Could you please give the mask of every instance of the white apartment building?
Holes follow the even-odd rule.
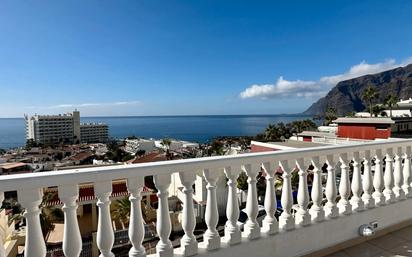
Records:
[[[97,143],[106,142],[108,139],[108,126],[107,124],[99,123],[81,123],[80,126],[81,142],[84,143]]]
[[[26,125],[26,138],[27,140],[31,139],[38,143],[45,145],[50,145],[62,143],[66,144],[83,142],[84,143],[105,142],[108,138],[108,126],[105,124],[84,124],[80,123],[80,112],[76,110],[71,113],[55,115],[39,115],[29,116],[25,115]]]
[[[135,154],[138,150],[143,150],[147,153],[152,151],[156,148],[154,140],[151,140],[139,138],[140,139],[126,139],[125,142],[125,151],[131,154]]]

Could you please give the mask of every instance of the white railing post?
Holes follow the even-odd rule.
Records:
[[[77,184],[73,185],[62,185],[58,187],[58,192],[60,200],[64,203],[63,209],[64,215],[64,228],[63,247],[63,251],[66,257],[77,257],[80,255],[82,248],[82,240],[78,223],[77,214],[77,209],[78,207],[76,201],[79,195],[79,189]]]
[[[353,161],[353,171],[351,187],[352,193],[353,195],[350,201],[352,208],[353,211],[359,212],[364,210],[364,205],[363,201],[361,197],[362,193],[362,185],[361,181],[360,162],[359,152],[354,152]]]
[[[341,175],[339,187],[339,193],[341,198],[338,203],[339,213],[343,215],[348,215],[352,212],[352,207],[349,201],[350,189],[349,168],[348,164],[347,166],[348,161],[347,154],[345,153],[340,155],[340,161]]]
[[[395,197],[393,191],[394,182],[393,181],[393,167],[392,148],[388,149],[387,150],[385,161],[385,165],[384,180],[385,187],[383,193],[385,197],[385,201],[387,205],[388,204],[392,203],[395,199]]]
[[[403,189],[405,194],[408,198],[412,197],[411,180],[411,159],[410,161],[411,155],[411,146],[407,146],[405,152],[404,156],[403,173],[403,182],[402,189]]]
[[[311,216],[312,222],[319,222],[323,221],[325,217],[325,213],[322,204],[323,197],[322,186],[322,170],[318,168],[320,164],[319,157],[313,157],[311,161],[313,168],[313,181],[311,195],[312,200],[313,204],[309,211]]]
[[[169,187],[171,183],[171,177],[168,173],[164,175],[154,175],[154,181],[155,185],[158,191],[157,195],[158,197],[158,203],[157,218],[156,227],[159,238],[160,239],[156,246],[156,252],[157,256],[162,257],[169,257],[173,256],[173,247],[169,237],[171,233],[171,222],[170,218],[168,201],[169,191]]]
[[[0,257],[6,257],[5,249],[4,245],[5,241],[5,229],[0,227]],[[1,206],[4,200],[4,192],[1,192],[0,190],[0,206]]]
[[[128,233],[130,241],[132,245],[131,249],[129,251],[129,257],[145,257],[146,255],[145,249],[142,244],[144,237],[144,227],[141,206],[141,200],[142,198],[141,193],[143,189],[144,185],[144,179],[140,177],[133,178],[127,178],[127,188],[130,195],[129,197],[130,203],[130,213]]]
[[[226,213],[228,219],[225,225],[225,231],[224,240],[230,245],[237,244],[241,242],[241,232],[237,222],[239,218],[239,207],[237,195],[237,180],[241,170],[239,166],[237,169],[232,169],[232,167],[225,167],[224,172],[228,180],[227,184],[228,186],[228,197]]]
[[[299,208],[295,215],[295,221],[297,226],[306,226],[311,224],[311,217],[308,211],[309,198],[309,194],[307,180],[307,170],[305,166],[304,165],[304,158],[300,158],[296,160],[296,165],[298,169],[299,179],[298,191],[297,200]]]
[[[394,160],[395,158],[394,169],[394,186],[393,190],[395,197],[396,200],[405,200],[406,198],[405,194],[402,188],[403,181],[402,164],[402,158],[401,147],[397,147],[395,151],[395,155]]]
[[[46,247],[41,227],[40,220],[40,212],[39,205],[42,203],[43,193],[41,189],[32,189],[26,188],[18,191],[18,199],[20,203],[25,209],[24,216],[26,220],[26,231],[25,246],[24,257],[42,257],[46,256]]]
[[[280,167],[282,168],[283,172],[282,178],[283,178],[281,201],[283,211],[280,217],[279,218],[279,228],[284,231],[287,230],[291,230],[295,228],[295,221],[291,211],[293,203],[292,187],[291,182],[291,174],[292,170],[289,169],[288,161],[280,161]]]
[[[362,183],[363,190],[364,192],[362,196],[362,199],[364,203],[364,207],[368,209],[376,207],[375,206],[375,202],[373,197],[372,196],[373,186],[373,182],[371,170],[370,159],[371,159],[370,152],[368,149],[366,152],[365,150],[365,157],[363,163],[364,169],[364,173]]]
[[[378,149],[375,154],[375,168],[373,181],[374,191],[372,195],[375,201],[375,206],[380,206],[385,205],[386,202],[384,194],[382,193],[384,186],[383,168],[382,163],[383,158],[382,151]]]
[[[264,204],[266,213],[266,215],[262,223],[262,232],[268,235],[276,234],[279,229],[279,225],[275,215],[277,208],[277,202],[275,188],[275,182],[276,178],[275,173],[276,171],[274,167],[272,167],[270,162],[266,162],[261,165],[266,175],[266,183],[265,200]]]
[[[248,164],[242,166],[243,171],[245,172],[248,177],[248,190],[247,195],[246,210],[248,218],[244,226],[244,235],[249,239],[255,239],[260,237],[260,227],[257,221],[258,209],[257,191],[256,184],[256,179],[258,172],[258,168],[259,166]]]
[[[324,209],[325,211],[325,217],[329,219],[338,217],[339,211],[337,207],[336,201],[337,195],[336,174],[335,170],[336,164],[333,155],[327,155],[326,158],[327,165],[327,169],[328,173],[326,186],[325,193],[327,200],[327,202]]]
[[[95,182],[94,186],[95,194],[97,198],[97,205],[99,209],[97,237],[96,236],[97,245],[101,253],[98,257],[114,257],[114,255],[111,251],[114,243],[114,233],[112,224],[111,220],[110,207],[111,202],[109,198],[112,192],[112,181],[98,181],[100,182]]]
[[[207,203],[205,213],[205,221],[207,226],[207,230],[204,234],[204,242],[207,250],[214,250],[220,248],[221,243],[221,239],[219,234],[216,228],[218,221],[219,216],[216,195],[216,185],[219,174],[216,170],[212,171],[206,168],[203,172],[204,177],[207,183]]]
[[[196,225],[195,215],[193,201],[193,189],[192,187],[196,179],[196,175],[195,172],[180,172],[179,174],[180,180],[183,186],[183,190],[182,191],[184,195],[183,202],[183,209],[182,226],[185,233],[181,240],[181,248],[183,256],[190,256],[198,254],[198,243],[193,233]]]

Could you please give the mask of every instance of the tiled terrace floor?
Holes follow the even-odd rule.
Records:
[[[325,256],[328,257],[395,257],[412,256],[412,225],[404,228],[370,240],[368,240],[360,244],[353,246],[332,254]]]

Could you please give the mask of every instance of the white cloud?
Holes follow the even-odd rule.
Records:
[[[48,108],[55,109],[58,108],[71,108],[90,107],[99,107],[116,106],[135,105],[137,105],[141,103],[140,101],[125,101],[121,102],[117,102],[89,103],[69,104],[62,104],[50,106],[45,107]]]
[[[379,63],[369,64],[365,61],[363,61],[353,66],[347,71],[341,74],[321,77],[318,81],[312,81],[296,80],[292,81],[286,80],[280,77],[275,84],[255,84],[250,86],[240,93],[240,97],[243,99],[252,98],[256,98],[267,99],[279,96],[311,97],[317,97],[324,96],[329,91],[331,87],[335,86],[338,82],[362,76],[364,75],[377,73],[412,63],[412,57],[410,57],[399,63],[398,63],[393,59],[389,59]]]

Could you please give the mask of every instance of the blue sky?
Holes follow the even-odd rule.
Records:
[[[123,0],[117,1],[95,0],[26,1],[2,0],[0,6],[0,117],[20,117],[25,113],[61,113],[77,108],[85,115],[185,115],[208,114],[265,114],[294,113],[302,111],[341,80],[412,63],[412,1],[223,1]]]

